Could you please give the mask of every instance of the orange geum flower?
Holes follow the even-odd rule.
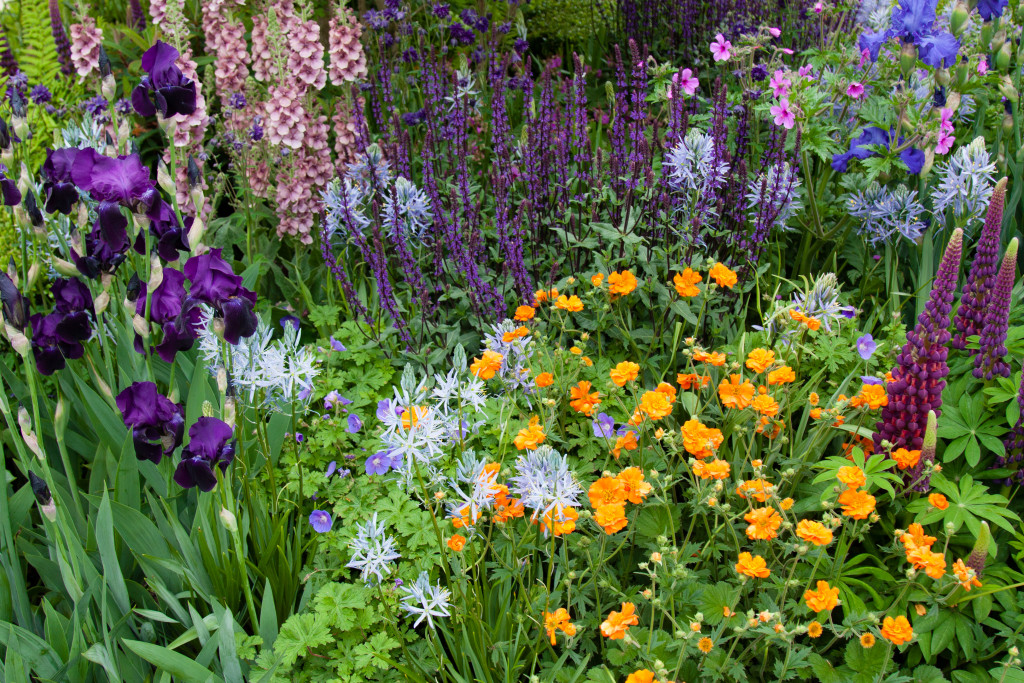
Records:
[[[974,587],[981,587],[982,583],[978,578],[975,570],[964,563],[962,559],[958,559],[954,564],[952,571],[957,577],[962,587],[968,592]]]
[[[656,681],[655,673],[646,669],[640,669],[628,675],[625,683],[655,683]]]
[[[529,335],[529,329],[523,325],[514,330],[503,334],[502,339],[503,343],[510,343],[515,340]]]
[[[770,575],[770,571],[767,567],[766,562],[760,555],[752,555],[748,552],[742,552],[739,556],[735,568],[738,573],[754,578],[766,578]]]
[[[538,304],[544,303],[548,300],[549,296],[548,292],[545,290],[537,290],[534,294],[534,308],[536,308]]]
[[[626,488],[624,482],[616,477],[602,477],[595,481],[588,490],[588,496],[590,504],[595,509],[603,505],[622,503],[626,500]]]
[[[727,478],[730,473],[730,466],[728,462],[719,459],[715,459],[709,462],[702,460],[693,465],[693,470],[694,474],[702,479],[710,479],[721,480]]]
[[[551,613],[547,612],[543,612],[544,626],[552,646],[557,645],[556,636],[556,631],[561,631],[572,638],[576,633],[576,626],[571,623],[571,619],[568,611],[564,608],[560,608]]]
[[[874,410],[888,405],[888,397],[884,386],[877,384],[863,384],[859,394],[850,399],[850,406],[854,408],[864,406],[871,410]]]
[[[680,374],[677,374],[676,380],[682,390],[689,390],[692,388],[701,388],[708,385],[711,379],[710,375],[698,375],[694,373],[686,374]]]
[[[931,506],[939,510],[945,510],[950,506],[947,499],[942,493],[933,493],[928,496],[928,501]]]
[[[670,402],[675,402],[677,395],[677,391],[674,386],[666,382],[660,382],[655,389],[655,391],[665,394]]]
[[[623,483],[625,499],[629,502],[635,504],[641,504],[643,500],[652,490],[652,486],[644,480],[644,476],[642,470],[638,467],[630,467],[625,469],[617,475],[617,479]]]
[[[795,503],[795,499],[788,497],[780,501],[780,506],[781,510],[787,511],[791,509]]]
[[[809,520],[802,520],[797,523],[796,532],[797,536],[806,542],[816,546],[824,546],[830,544],[834,538],[832,530],[820,522]]]
[[[856,519],[865,519],[875,510],[876,498],[864,491],[849,489],[841,494],[838,499],[839,504],[843,507],[843,515]]]
[[[713,455],[713,451],[719,447],[724,439],[722,432],[716,428],[709,428],[696,419],[689,419],[681,428],[684,448],[691,454],[700,459]]]
[[[635,604],[628,602],[623,602],[621,608],[621,612],[611,611],[607,618],[600,626],[601,634],[612,640],[623,639],[630,626],[638,625],[639,621],[638,617],[635,613]]]
[[[697,363],[703,363],[718,367],[724,365],[726,361],[726,357],[724,353],[716,352],[710,352],[702,350],[696,350],[693,354],[693,360]]]
[[[570,347],[569,351],[574,355],[582,355],[583,350],[579,347],[574,345],[574,346]]]
[[[518,450],[536,450],[537,446],[543,442],[546,436],[537,416],[532,416],[527,427],[519,431],[514,440],[514,444]]]
[[[746,360],[745,365],[748,369],[752,370],[757,373],[764,373],[775,361],[775,355],[773,351],[762,348],[756,348],[751,351]]]
[[[796,378],[794,371],[788,366],[782,366],[768,373],[768,381],[769,385],[780,385],[795,382]]]
[[[771,483],[763,479],[746,480],[738,486],[736,490],[737,495],[745,499],[748,494],[755,500],[762,503],[773,493],[774,487]]]
[[[754,398],[751,404],[754,410],[767,417],[774,417],[778,415],[779,411],[779,405],[775,399],[768,395],[760,394]]]
[[[915,547],[921,547],[930,548],[933,543],[937,540],[936,537],[926,535],[922,525],[916,522],[909,525],[907,531],[900,536],[900,540],[904,547],[908,550]]]
[[[808,624],[807,629],[807,633],[810,638],[817,638],[821,636],[823,632],[823,627],[821,623],[817,621],[813,621]]]
[[[628,269],[621,272],[615,271],[608,275],[609,292],[613,298],[629,294],[637,288],[637,279]]]
[[[946,562],[944,554],[931,551],[928,547],[922,546],[916,547],[906,547],[906,555],[907,561],[914,565],[918,569],[923,569],[928,576],[937,580],[942,578],[945,574]]]
[[[574,295],[567,297],[564,295],[560,295],[556,300],[555,305],[557,308],[571,312],[578,312],[583,310],[583,305],[582,301],[578,296]]]
[[[737,274],[721,263],[717,263],[709,270],[709,277],[715,280],[720,287],[732,288],[737,282]]]
[[[624,361],[617,364],[610,372],[610,377],[615,385],[621,387],[627,383],[634,380],[638,377],[640,366],[636,363],[628,361]]]
[[[817,613],[825,611],[830,611],[836,607],[838,603],[839,588],[835,587],[830,587],[826,581],[818,580],[816,586],[817,590],[813,591],[809,590],[805,592],[804,597],[805,602],[811,611]]]
[[[732,374],[728,381],[723,380],[718,387],[719,396],[723,406],[729,408],[744,409],[750,405],[754,396],[755,388],[752,383],[743,379],[740,375]]]
[[[770,507],[753,508],[743,517],[749,524],[746,530],[747,536],[753,540],[771,540],[777,537],[779,528],[782,522],[782,518],[774,508]]]
[[[617,459],[621,456],[621,451],[624,449],[628,451],[636,450],[638,447],[638,443],[636,437],[636,432],[629,430],[622,436],[617,437],[614,447],[612,449],[613,456]]]
[[[504,359],[502,355],[492,350],[485,350],[481,358],[475,358],[470,368],[472,374],[483,380],[491,379],[501,368]]]
[[[596,508],[594,518],[598,525],[602,526],[607,535],[611,535],[623,529],[627,525],[627,521],[625,517],[625,506],[622,502],[602,505]]]
[[[812,406],[817,406],[819,402],[819,395],[815,392],[811,392],[808,397],[808,403]]]
[[[601,273],[597,273],[591,277],[591,282],[594,287],[600,287],[604,280],[605,275]]]
[[[910,623],[905,616],[900,615],[895,618],[889,617],[884,617],[881,633],[882,637],[898,646],[913,639],[914,633]]]
[[[860,467],[854,466],[844,466],[839,468],[836,475],[838,480],[849,488],[854,489],[858,488],[866,484],[866,476],[864,472]]]
[[[452,550],[456,552],[461,552],[466,544],[466,538],[459,534],[456,534],[447,540],[447,546]]]
[[[714,646],[713,641],[710,637],[705,636],[698,640],[698,649],[704,654],[710,653]]]
[[[535,308],[525,305],[517,307],[514,316],[515,321],[525,322],[534,318],[536,312]]]
[[[549,386],[553,383],[554,379],[552,373],[548,372],[541,372],[535,379],[535,383],[538,387],[543,388]]]
[[[869,633],[865,633],[860,636],[859,641],[862,647],[866,649],[872,648],[875,644],[876,640],[873,634]]]
[[[591,385],[590,381],[580,381],[577,385],[571,388],[570,393],[572,399],[569,404],[575,410],[589,417],[591,415],[593,408],[601,403],[599,392],[590,393]]]
[[[641,397],[639,408],[639,412],[653,420],[659,420],[671,414],[673,408],[671,399],[664,392],[658,391],[647,391]]]
[[[921,450],[908,450],[905,448],[899,448],[891,453],[891,457],[896,463],[900,470],[905,470],[916,466],[920,460]]]
[[[693,297],[700,294],[700,290],[696,285],[702,281],[702,276],[688,267],[683,272],[675,275],[673,279],[673,283],[676,291],[679,296],[685,298]]]
[[[550,510],[543,515],[540,523],[542,532],[546,534],[549,525],[554,536],[559,536],[573,532],[575,529],[575,523],[578,519],[578,513],[575,509],[570,507],[556,506],[554,509]]]

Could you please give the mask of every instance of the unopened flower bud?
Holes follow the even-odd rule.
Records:
[[[1008,69],[1012,57],[1011,48],[1011,43],[1005,42],[995,55],[995,65],[999,71],[1004,72]]]
[[[157,169],[157,181],[161,188],[168,194],[174,196],[176,193],[176,186],[174,181],[170,175],[166,164],[162,161],[159,161]]]
[[[63,439],[69,419],[69,415],[67,407],[67,402],[61,392],[58,398],[54,413],[54,428],[58,439]]]
[[[151,254],[150,275],[147,285],[147,292],[154,292],[161,284],[163,280],[163,271],[162,262],[158,254],[155,252]]]
[[[966,4],[962,1],[957,3],[952,12],[950,18],[950,29],[952,34],[957,37],[960,36],[966,24],[970,11]]]
[[[102,291],[94,300],[94,309],[97,315],[101,315],[106,310],[109,305],[110,299],[109,291]]]
[[[218,390],[221,394],[225,394],[227,390],[228,385],[227,376],[227,370],[223,367],[218,367],[216,378]]]
[[[188,233],[188,243],[192,246],[193,250],[200,244],[205,231],[205,225],[201,217],[201,213],[197,210],[197,214],[194,218]]]
[[[25,334],[15,328],[5,321],[4,324],[5,333],[15,351],[23,358],[26,358],[31,350],[31,343]]]
[[[219,513],[220,522],[229,533],[236,533],[238,529],[236,516],[229,510],[225,508],[222,508]]]
[[[148,339],[150,332],[149,325],[144,316],[143,316],[137,314],[133,316],[132,321],[133,327],[136,333],[144,339]]]
[[[49,503],[45,505],[40,506],[40,510],[43,515],[46,519],[52,523],[56,521],[56,509],[54,501],[51,499]]]
[[[70,262],[55,255],[51,255],[51,265],[57,273],[64,277],[75,277],[80,274],[77,268]]]

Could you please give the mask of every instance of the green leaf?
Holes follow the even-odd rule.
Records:
[[[199,683],[224,683],[222,679],[192,659],[170,649],[153,644],[134,640],[126,639],[122,641],[126,647],[145,660],[156,666],[159,670],[164,671],[184,681]]]
[[[95,525],[96,540],[104,573],[105,582],[110,589],[115,602],[122,613],[129,613],[131,608],[127,590],[115,547],[114,540],[113,522],[109,498],[105,491],[98,510]]]

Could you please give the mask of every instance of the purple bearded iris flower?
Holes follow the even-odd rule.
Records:
[[[216,485],[217,480],[213,467],[219,467],[223,473],[233,459],[235,447],[231,439],[233,432],[232,428],[220,419],[209,417],[200,417],[189,429],[189,443],[182,451],[181,458],[174,475],[174,480],[184,488],[196,487],[205,492],[211,491]]]
[[[190,349],[198,336],[194,321],[185,309],[184,304],[186,297],[184,286],[185,277],[180,271],[167,266],[163,271],[163,278],[161,283],[154,291],[150,301],[150,320],[160,325],[163,333],[162,341],[153,348],[165,362],[172,362],[176,353]],[[135,301],[135,311],[137,316],[144,316],[147,292],[147,284],[140,283],[138,297]],[[142,338],[136,335],[136,350],[143,354]]]
[[[113,273],[126,259],[126,252],[129,246],[127,231],[127,220],[122,214],[118,205],[113,203],[103,202],[98,206],[98,218],[91,231],[84,236],[81,253],[79,249],[72,249],[71,253],[75,266],[82,275],[91,279],[97,278],[103,273]]]
[[[979,0],[977,4],[977,8],[980,15],[984,21],[990,21],[1001,16],[1008,5],[1008,0]]]
[[[219,317],[223,319],[225,340],[232,344],[237,344],[241,338],[251,336],[257,329],[258,319],[253,309],[256,299],[256,294],[242,286],[242,277],[235,275],[230,265],[221,258],[221,249],[215,249],[208,253],[190,258],[184,266],[184,273],[191,285],[188,298],[185,303],[185,307],[190,309],[195,302],[203,302],[213,307]]]
[[[44,375],[50,375],[66,366],[66,359],[78,359],[84,355],[83,343],[93,335],[91,322],[93,302],[89,290],[77,279],[60,279],[54,282],[52,289],[56,302],[56,310],[48,315],[38,314],[31,316],[32,330],[32,348],[38,371]]]
[[[159,40],[144,53],[141,62],[142,68],[147,74],[134,89],[131,96],[132,103],[136,111],[143,116],[152,116],[159,112],[165,118],[177,114],[187,116],[195,112],[197,99],[196,86],[192,80],[186,77],[175,63],[179,56],[179,52],[168,44]]]
[[[864,127],[860,136],[853,140],[849,152],[834,155],[831,166],[834,170],[846,173],[850,159],[858,159],[862,160],[879,155],[877,151],[872,150],[869,146],[876,145],[889,147],[894,133],[875,126]],[[900,152],[900,158],[912,174],[916,175],[922,170],[925,159],[924,152],[916,148],[908,148]],[[897,144],[902,144],[903,138],[897,139]]]
[[[161,199],[157,201],[147,215],[150,220],[150,235],[156,239],[154,249],[163,261],[174,262],[178,260],[180,251],[188,252],[190,248],[187,237],[189,229],[194,221],[193,217],[186,217],[183,228],[172,206]],[[138,254],[145,254],[145,240],[141,232],[134,243],[134,248]]]
[[[900,0],[892,11],[890,28],[883,32],[862,33],[858,41],[858,45],[862,52],[867,51],[872,61],[877,61],[880,49],[884,43],[897,36],[906,45],[912,44],[918,46],[918,56],[921,61],[934,68],[948,68],[954,65],[960,48],[960,42],[951,34],[936,29],[937,9],[938,0]]]
[[[69,216],[79,197],[78,191],[72,179],[72,167],[79,151],[77,148],[62,148],[54,150],[48,150],[47,158],[43,165],[41,170],[44,177],[43,192],[45,198],[44,209],[49,213],[58,212]]]
[[[131,428],[136,455],[139,460],[149,460],[158,465],[163,456],[169,455],[181,444],[184,432],[184,406],[173,402],[158,392],[155,384],[151,382],[136,382],[117,395],[116,404],[122,414],[125,425]]]
[[[71,180],[82,190],[88,192],[93,199],[100,202],[116,203],[128,208],[134,213],[146,213],[151,210],[159,199],[159,194],[151,178],[149,169],[143,165],[138,154],[109,157],[99,154],[94,148],[84,148],[76,154],[71,167]]]
[[[6,167],[0,164],[0,205],[7,206],[14,206],[21,203],[22,195],[15,182],[11,179],[6,177]]]

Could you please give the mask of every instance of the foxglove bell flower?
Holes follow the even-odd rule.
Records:
[[[184,488],[198,487],[202,492],[209,492],[216,486],[217,480],[213,467],[219,467],[223,473],[233,459],[235,450],[232,428],[220,419],[212,417],[201,417],[189,428],[189,443],[182,451],[181,458],[174,475],[174,481]]]
[[[962,350],[966,349],[968,336],[980,334],[985,322],[986,311],[990,308],[993,284],[996,276],[1006,190],[1008,179],[1004,177],[996,185],[991,196],[984,225],[979,238],[975,256],[961,298],[955,321],[955,334],[952,341],[952,347]]]
[[[72,179],[72,169],[75,160],[80,150],[73,148],[63,148],[54,150],[48,150],[46,159],[41,170],[44,177],[43,192],[45,198],[44,209],[49,213],[58,212],[69,216],[73,207],[79,198],[78,191]]]
[[[134,108],[142,116],[154,116],[158,110],[163,118],[178,114],[189,117],[196,109],[197,95],[195,82],[185,76],[175,62],[180,54],[175,48],[164,42],[158,41],[144,53],[141,63],[142,69],[147,73],[133,91],[131,97]]]
[[[923,444],[928,412],[933,410],[937,417],[941,415],[942,393],[948,371],[949,316],[959,273],[963,232],[957,228],[953,233],[944,253],[925,309],[918,318],[918,324],[907,336],[907,340],[898,357],[898,364],[892,371],[893,380],[886,385],[888,403],[882,410],[874,436],[875,452],[882,452],[882,441],[890,442],[892,449],[920,450]],[[923,461],[908,472],[908,482],[920,490],[922,482]]]
[[[242,286],[242,277],[234,274],[230,265],[221,258],[221,249],[215,249],[208,253],[190,258],[184,266],[184,274],[191,284],[187,306],[200,302],[212,306],[224,323],[224,339],[232,344],[238,344],[240,338],[252,336],[256,332],[258,320],[253,308],[256,301],[256,294]]]
[[[1005,345],[1009,323],[1011,297],[1015,276],[1018,245],[1018,239],[1014,238],[1006,250],[999,273],[996,277],[990,303],[980,335],[980,354],[975,356],[973,373],[974,377],[989,380],[996,376],[1009,377],[1011,369],[1004,359],[1007,353]]]
[[[126,427],[131,427],[136,456],[140,460],[148,460],[158,465],[163,457],[169,455],[182,443],[184,431],[184,405],[174,402],[159,393],[155,384],[151,382],[136,382],[118,394],[116,404],[121,413]]]

